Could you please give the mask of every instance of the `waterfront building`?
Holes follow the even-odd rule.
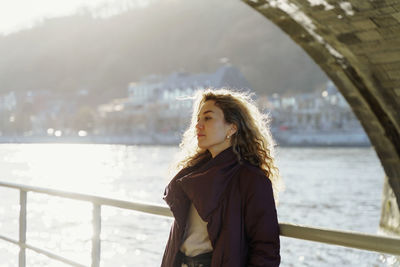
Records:
[[[300,145],[310,145],[314,144],[321,145],[369,145],[369,141],[360,123],[353,113],[350,107],[344,98],[330,80],[323,89],[308,93],[280,97],[278,94],[274,94],[268,98],[265,112],[270,112],[272,119],[272,130],[278,141],[283,144]]]
[[[213,73],[201,73],[175,72],[167,76],[155,75],[153,74],[145,77],[138,82],[130,83],[128,87],[128,98],[118,101],[113,101],[98,108],[100,118],[103,122],[98,130],[99,133],[110,133],[110,128],[118,127],[114,124],[121,122],[121,118],[125,118],[123,132],[136,135],[151,135],[154,142],[161,143],[176,143],[180,140],[180,136],[189,123],[193,99],[191,98],[196,90],[203,89],[209,87],[217,88],[226,87],[240,89],[250,90],[250,86],[246,79],[236,67],[229,65],[222,66]]]

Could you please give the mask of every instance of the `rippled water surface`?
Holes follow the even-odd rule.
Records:
[[[164,188],[170,178],[168,174],[168,166],[178,148],[161,146],[84,145],[50,144],[0,144],[0,180],[10,182],[68,190],[134,201],[148,202],[165,205],[162,198]],[[384,175],[380,162],[372,148],[279,148],[277,158],[287,188],[280,196],[280,204],[278,208],[279,220],[285,222],[376,234],[378,230],[383,180]],[[57,253],[81,263],[90,265],[91,234],[91,204],[33,193],[28,193],[28,223],[27,242]],[[103,207],[102,211],[101,256],[101,266],[159,266],[172,219],[109,207]],[[400,266],[395,258],[386,255],[282,237],[281,242],[282,266]],[[0,206],[0,233],[18,240],[19,193],[16,189],[0,188],[1,201]],[[0,267],[17,266],[18,250],[15,245],[0,240]],[[27,255],[27,266],[67,266],[28,250]]]

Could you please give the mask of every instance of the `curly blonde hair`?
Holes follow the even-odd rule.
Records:
[[[281,188],[281,179],[279,171],[274,158],[274,151],[275,143],[272,137],[269,127],[270,120],[268,115],[260,113],[254,102],[251,98],[252,94],[224,89],[207,89],[203,91],[197,91],[194,98],[193,110],[190,127],[184,132],[180,147],[180,155],[175,167],[179,170],[183,168],[190,167],[207,160],[211,158],[211,153],[207,150],[202,149],[198,147],[196,130],[197,118],[201,105],[207,101],[211,100],[215,101],[215,105],[223,111],[224,118],[227,123],[236,125],[237,129],[236,133],[231,136],[231,143],[234,152],[237,156],[239,161],[245,160],[252,164],[261,168],[272,183],[275,198],[277,201],[278,193]]]

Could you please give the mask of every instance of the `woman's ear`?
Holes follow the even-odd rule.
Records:
[[[230,135],[234,135],[237,131],[237,126],[235,124],[231,124]]]

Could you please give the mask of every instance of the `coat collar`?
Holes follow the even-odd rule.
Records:
[[[166,189],[164,198],[169,206],[179,224],[185,224],[187,212],[191,202],[192,202],[203,220],[209,222],[211,214],[218,206],[230,181],[231,181],[239,165],[236,154],[233,151],[232,147],[229,147],[199,167],[181,171],[171,182]]]

